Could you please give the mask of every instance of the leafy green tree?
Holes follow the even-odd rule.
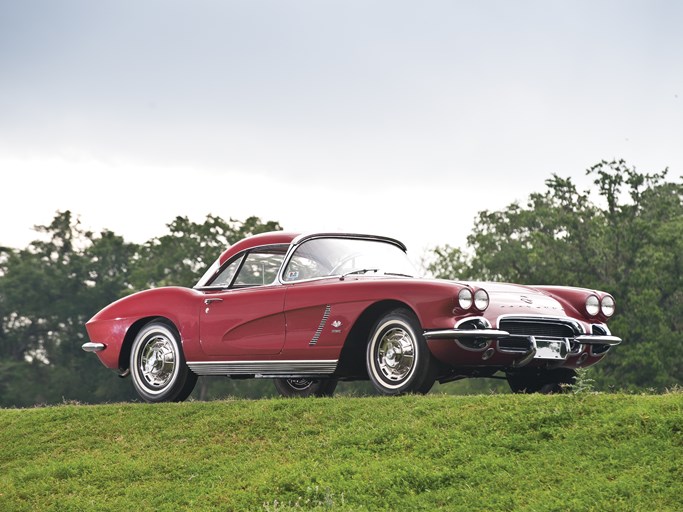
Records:
[[[619,311],[610,328],[626,340],[595,369],[597,386],[635,389],[662,388],[683,383],[683,355],[679,349],[683,340],[681,314],[683,310],[683,291],[681,273],[683,241],[683,184],[666,181],[667,171],[644,175],[622,161],[602,161],[586,171],[596,186],[590,191],[579,191],[572,181],[554,175],[547,181],[545,192],[531,194],[525,207],[513,202],[504,211],[481,211],[468,241],[468,251],[444,247],[437,248],[428,270],[442,278],[472,278],[509,281],[524,284],[559,284],[607,290],[616,296]]]
[[[228,245],[248,235],[281,228],[276,222],[263,223],[255,216],[243,222],[232,220],[228,222],[210,214],[204,223],[194,223],[180,216],[167,226],[170,232],[141,246],[125,242],[123,238],[109,231],[97,234],[82,230],[79,221],[68,211],[57,213],[49,225],[35,227],[40,236],[25,249],[0,248],[0,406],[24,406],[73,400],[92,402],[129,400],[137,398],[129,382],[118,378],[115,373],[105,369],[93,355],[83,353],[80,347],[88,338],[83,324],[104,306],[132,292],[153,286],[172,285],[192,286],[204,270]],[[222,378],[222,384],[203,383],[196,395],[206,398],[235,394],[257,396],[270,391],[263,382],[256,385],[236,386],[234,382]]]
[[[94,371],[102,368],[98,361],[84,358],[80,347],[86,338],[84,324],[98,309],[121,296],[122,291],[129,287],[125,279],[127,260],[134,252],[134,248],[108,231],[99,235],[81,230],[79,222],[68,212],[58,212],[50,225],[35,227],[44,236],[22,250],[4,249],[0,274],[0,298],[2,321],[0,332],[0,405],[31,405],[37,403],[55,403],[64,399],[93,401],[93,396],[108,399],[128,398],[131,394],[121,386],[116,378],[93,379]]]
[[[168,233],[160,237],[153,238],[141,247],[133,266],[131,276],[136,290],[168,285],[193,286],[202,274],[227,247],[248,236],[269,231],[281,230],[280,224],[273,221],[263,222],[257,217],[251,217],[243,222],[232,219],[226,221],[214,215],[208,215],[202,224],[191,221],[186,217],[179,216],[167,225]]]

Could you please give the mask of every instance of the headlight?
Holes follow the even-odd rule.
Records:
[[[600,302],[597,296],[591,294],[586,300],[585,304],[586,312],[591,316],[596,316],[600,311]]]
[[[466,310],[472,307],[473,301],[473,294],[468,288],[464,288],[459,291],[458,297],[458,303],[460,308]]]
[[[614,314],[615,310],[615,303],[614,298],[608,295],[602,298],[601,304],[601,308],[602,314],[606,317],[610,317]]]
[[[489,297],[487,292],[483,289],[480,289],[475,292],[474,297],[474,302],[475,306],[478,310],[483,311],[488,308],[489,302]]]

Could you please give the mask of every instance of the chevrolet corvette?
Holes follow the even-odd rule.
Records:
[[[612,335],[606,324],[616,311],[615,299],[604,291],[562,286],[524,286],[515,284],[417,278],[402,242],[388,237],[341,233],[299,234],[272,232],[246,238],[226,249],[193,287],[162,287],[135,293],[105,307],[85,324],[90,341],[81,348],[96,354],[105,366],[131,378],[137,394],[147,402],[182,401],[190,395],[199,376],[272,379],[279,393],[285,396],[330,396],[339,381],[368,380],[381,394],[427,393],[436,381],[443,383],[469,377],[505,377],[514,392],[561,392],[574,382],[577,369],[597,364],[621,339]]]

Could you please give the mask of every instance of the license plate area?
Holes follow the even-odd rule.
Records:
[[[566,360],[567,356],[570,351],[570,343],[568,338],[550,338],[532,337],[534,343],[536,347],[536,352],[533,359],[556,360]]]

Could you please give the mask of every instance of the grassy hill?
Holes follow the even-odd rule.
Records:
[[[683,393],[671,393],[659,396],[598,394],[551,396],[496,395],[460,397],[446,396],[370,398],[231,400],[211,403],[82,405],[0,411],[0,511],[67,510],[157,511],[194,510],[426,510],[526,510],[530,511],[613,510],[683,511]]]

